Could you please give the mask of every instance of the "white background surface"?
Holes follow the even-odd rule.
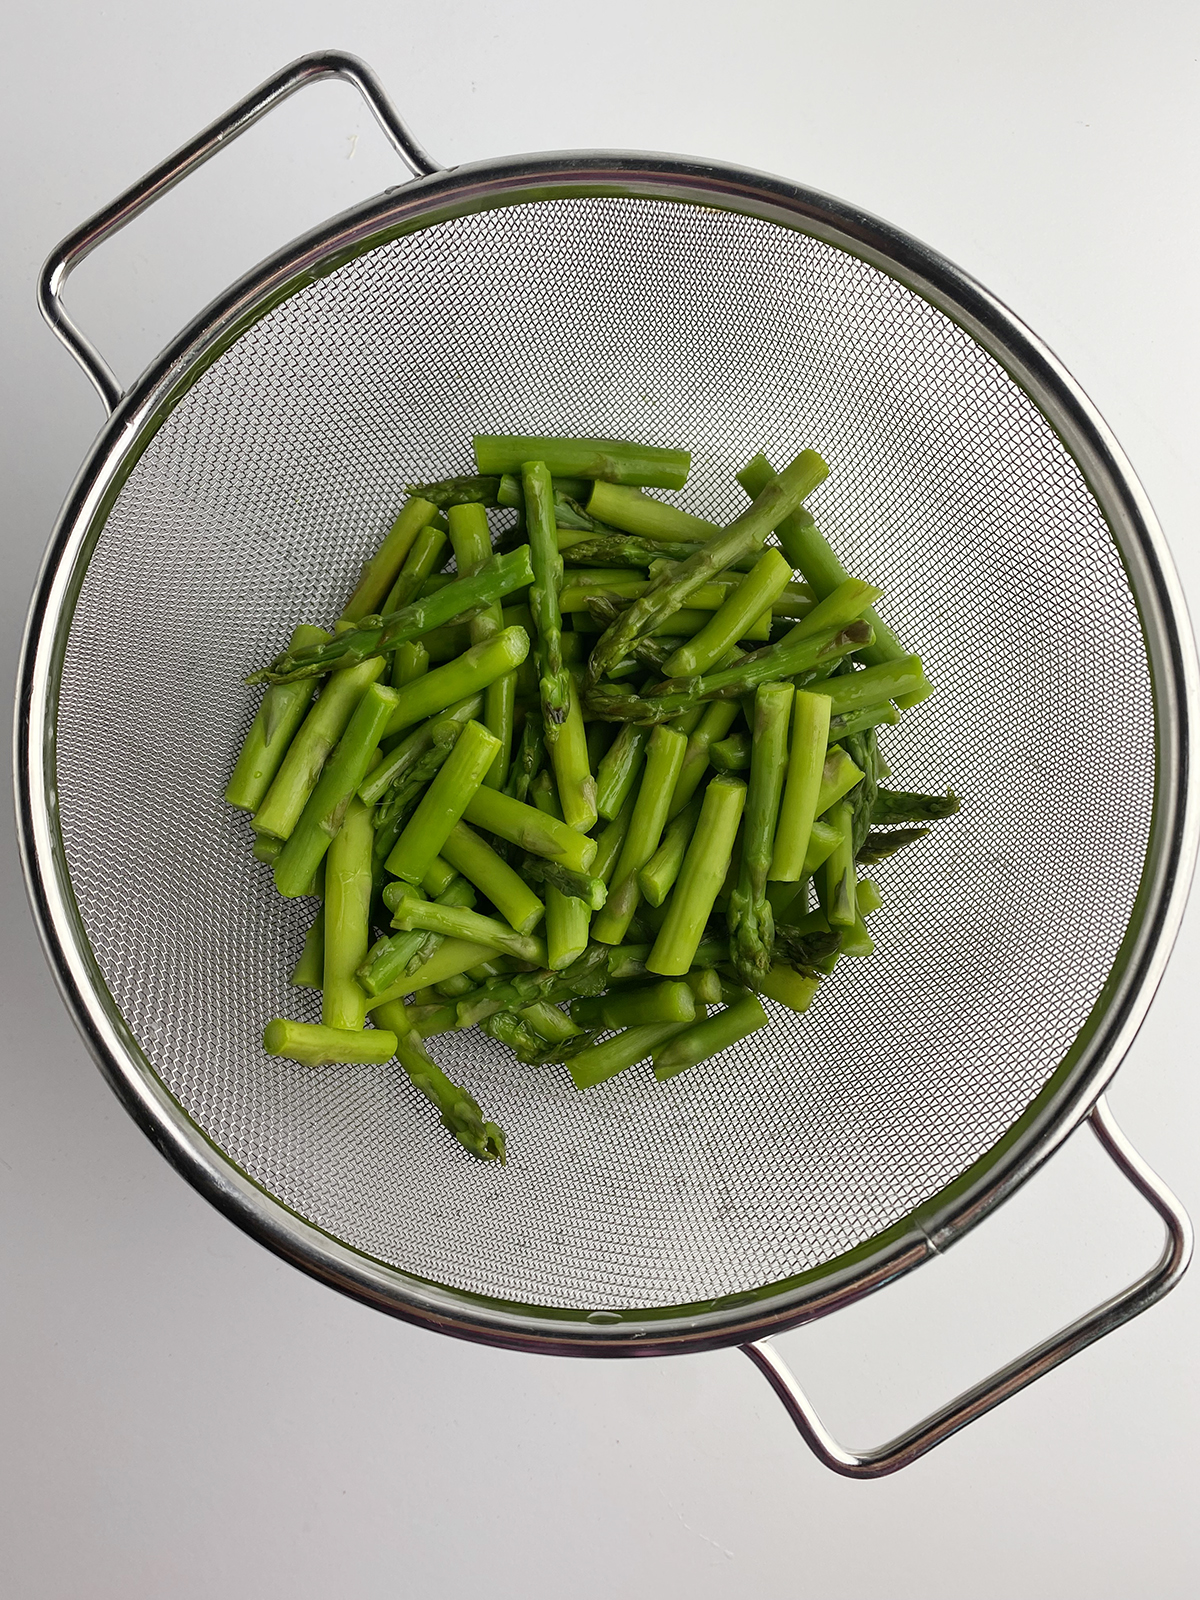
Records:
[[[105,1088],[55,996],[27,914],[10,830],[3,849],[3,1069],[0,1075],[3,1594],[26,1600],[190,1600],[194,1597],[467,1596],[853,1597],[857,1600],[1184,1596],[1196,1582],[1198,1272],[1171,1299],[895,1478],[861,1486],[817,1466],[748,1362],[735,1352],[661,1362],[539,1361],[437,1339],[343,1300],[274,1260],[211,1210],[160,1159]],[[1194,603],[1200,590],[1200,336],[1196,322],[1200,16],[1188,0],[794,4],[744,0],[740,7],[620,0],[601,6],[230,0],[8,3],[3,71],[3,560],[1,643],[10,684],[28,593],[58,506],[102,418],[94,393],[38,319],[32,290],[40,260],[63,234],[270,72],[304,50],[336,44],[371,62],[420,140],[445,164],[514,151],[606,145],[709,154],[784,174],[848,198],[926,239],[1002,296],[1064,359],[1114,427],[1149,489]],[[830,1421],[851,1444],[875,1442],[1126,1281],[1158,1252],[1157,1226],[1110,1171],[1085,1131],[1012,1203],[953,1253],[859,1308],[782,1341]],[[350,88],[324,85],[293,101],[80,270],[68,302],[125,378],[234,275],[305,227],[399,179],[396,162]],[[1126,1130],[1194,1212],[1200,1211],[1194,914],[1151,1015],[1109,1098]]]

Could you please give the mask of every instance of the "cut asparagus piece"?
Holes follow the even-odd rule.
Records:
[[[303,896],[341,823],[350,799],[366,774],[383,731],[397,701],[397,692],[376,682],[366,688],[335,750],[329,757],[299,819],[280,852],[273,869],[277,890],[286,897]]]
[[[749,732],[736,731],[722,740],[715,742],[710,748],[710,761],[716,771],[723,772],[741,772],[750,770],[752,755],[751,736]]]
[[[816,977],[798,972],[786,964],[776,963],[766,976],[757,980],[756,987],[759,992],[801,1014],[807,1010],[818,990],[820,979]]]
[[[677,878],[700,814],[702,797],[696,795],[686,807],[667,823],[658,848],[637,875],[642,897],[655,909],[663,905]]]
[[[542,919],[545,909],[544,904],[521,877],[471,828],[460,820],[452,827],[441,851],[449,863],[471,881],[518,933],[531,933]]]
[[[496,1124],[485,1120],[478,1104],[466,1089],[453,1083],[431,1058],[417,1030],[410,1025],[401,1028],[401,1020],[409,1022],[402,1003],[394,1002],[380,1009],[396,1024],[396,1056],[412,1084],[438,1111],[443,1125],[468,1152],[481,1160],[497,1160],[503,1164],[506,1159],[505,1135]]]
[[[383,614],[392,614],[418,599],[426,591],[427,581],[445,559],[446,535],[441,529],[430,525],[421,529],[381,607]]]
[[[599,942],[613,945],[622,943],[640,901],[639,873],[658,849],[669,806],[686,749],[686,740],[682,734],[666,726],[655,727],[647,746],[645,767],[633,814],[605,906],[593,920],[592,935]]]
[[[665,676],[671,678],[704,674],[739,640],[747,637],[746,629],[765,612],[769,612],[772,602],[781,595],[792,577],[792,568],[776,549],[765,551],[751,573],[732,591],[707,625],[669,658],[664,669]]]
[[[635,488],[623,487],[611,482],[600,481],[593,484],[587,504],[588,514],[613,527],[651,541],[685,541],[695,545],[705,544],[721,530],[719,525],[693,515],[675,506],[640,493]]]
[[[341,825],[330,845],[326,864],[324,914],[324,952],[321,1023],[336,1029],[362,1029],[366,1023],[366,995],[355,974],[365,959],[370,942],[371,864],[373,833],[370,811],[352,794]]]
[[[689,737],[687,749],[669,809],[669,817],[674,818],[689,804],[710,763],[710,752],[713,744],[724,739],[732,728],[740,709],[735,700],[718,700],[704,707],[702,715]]]
[[[225,791],[226,803],[253,814],[261,804],[311,703],[312,684],[302,683],[270,686],[265,693],[244,742]],[[330,638],[323,629],[307,624],[300,624],[292,633],[289,649],[302,649]]]
[[[619,729],[613,742],[600,764],[597,774],[597,808],[599,816],[610,820],[616,817],[630,795],[634,792],[644,759],[646,745],[650,736],[650,728],[627,723]]]
[[[566,894],[556,887],[548,885],[546,895],[546,925],[545,932],[547,952],[546,964],[550,970],[560,970],[570,967],[587,947],[591,911],[586,899]],[[550,817],[562,820],[562,811],[549,773],[542,772],[532,787],[531,794],[537,808]]]
[[[785,789],[781,805],[769,875],[770,879],[797,882],[802,876],[825,767],[830,714],[828,697],[798,690],[794,700],[791,739]]]
[[[469,697],[480,693],[507,673],[513,672],[529,654],[529,637],[523,628],[513,627],[503,630],[469,649],[459,658],[429,672],[400,691],[397,707],[385,734],[390,738]]]
[[[406,484],[408,494],[423,498],[444,511],[454,506],[466,504],[477,504],[487,507],[499,504],[497,497],[500,481],[499,476],[484,477],[463,475],[427,483]]]
[[[932,795],[880,788],[877,792],[871,815],[872,823],[880,826],[901,823],[918,824],[950,817],[960,811],[960,803],[953,791],[947,790],[945,795]]]
[[[268,1055],[286,1057],[306,1066],[321,1067],[336,1064],[384,1064],[396,1054],[397,1035],[386,1029],[346,1030],[276,1018],[267,1024],[263,1037],[264,1049]]]
[[[596,782],[589,765],[586,732],[578,690],[573,677],[568,672],[568,691],[567,714],[553,741],[546,739],[563,818],[567,825],[581,832],[588,832],[597,821]]]
[[[387,860],[386,869],[413,886],[420,883],[434,859],[446,846],[452,828],[461,818],[471,797],[478,789],[499,748],[499,741],[480,723],[473,721],[466,724],[450,755],[429,787]]]
[[[760,685],[755,696],[752,755],[743,826],[740,869],[731,893],[728,911],[732,960],[744,978],[755,980],[771,968],[774,939],[773,918],[766,891],[787,759],[788,726],[794,692],[790,682]]]
[[[532,853],[559,862],[574,871],[586,872],[591,865],[597,850],[596,841],[526,804],[493,790],[481,788],[471,797],[464,815],[468,822]]]
[[[293,986],[320,990],[322,986],[324,967],[324,909],[322,905],[308,928],[300,957],[291,975],[290,982]]]
[[[856,881],[851,836],[852,828],[850,804],[845,800],[837,802],[832,820],[843,836],[825,862],[822,883],[822,907],[832,929],[854,927],[856,915]]]
[[[611,882],[632,817],[636,799],[636,791],[631,791],[614,819],[600,831],[596,839],[597,847],[596,855],[590,867],[591,874],[602,881],[606,886]]]
[[[503,675],[486,687],[483,723],[500,742],[500,750],[484,781],[490,787],[502,788],[510,760],[515,709],[516,671]],[[479,503],[455,506],[448,511],[450,536],[459,573],[467,577],[479,570],[492,553],[486,513]],[[505,627],[502,607],[495,601],[490,607],[482,608],[469,624],[471,644],[480,644]]]
[[[483,945],[540,966],[546,965],[546,948],[544,940],[528,935],[520,935],[498,920],[464,908],[450,907],[420,900],[406,893],[395,908],[392,925],[402,931],[422,930],[442,934],[448,939],[457,939]]]
[[[591,1030],[615,1030],[630,1026],[693,1021],[696,1014],[696,1003],[692,990],[685,981],[666,981],[623,992],[572,1000],[570,1007],[572,1020],[583,1028]]]
[[[476,435],[473,440],[474,455],[481,475],[518,474],[526,461],[542,461],[552,475],[559,478],[572,477],[671,489],[683,488],[690,466],[690,453],[627,441],[594,437],[571,438],[552,436]]]
[[[668,976],[679,976],[689,971],[730,862],[746,798],[746,785],[722,774],[713,779],[706,790],[699,820],[668,906],[667,917],[658,934],[646,964],[649,971]]]
[[[928,836],[931,830],[927,826],[895,827],[887,831],[875,831],[869,832],[857,855],[857,860],[863,865],[874,865],[888,858],[909,844]]]
[[[407,500],[375,554],[367,563],[351,596],[342,611],[342,620],[357,623],[363,616],[378,613],[418,536],[436,514],[437,507],[427,500],[418,497]]]
[[[696,1023],[654,1050],[652,1059],[655,1078],[664,1081],[710,1058],[767,1025],[770,1019],[756,994],[746,993],[716,1014]]]

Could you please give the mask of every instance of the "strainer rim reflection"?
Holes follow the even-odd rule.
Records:
[[[528,1349],[580,1354],[647,1354],[739,1343],[820,1315],[888,1281],[961,1235],[1029,1176],[1086,1114],[1118,1065],[1148,1008],[1181,917],[1196,846],[1196,818],[1190,800],[1189,713],[1196,696],[1196,663],[1178,584],[1153,513],[1125,458],[1077,384],[1009,311],[950,263],[898,230],[814,191],[739,167],[660,156],[567,153],[486,162],[425,178],[353,209],[286,248],[232,287],[187,328],[134,386],[104,429],[65,506],[35,591],[20,673],[16,733],[17,811],[28,890],[54,973],[82,1033],[122,1101],[157,1145],[201,1192],[268,1247],[333,1286],[399,1316],[469,1338]],[[1082,471],[1118,545],[1142,621],[1154,696],[1158,766],[1154,814],[1141,890],[1107,983],[1066,1057],[1023,1116],[973,1166],[899,1222],[844,1255],[781,1284],[703,1304],[609,1313],[598,1323],[581,1311],[512,1303],[426,1282],[343,1244],[290,1210],[226,1157],[164,1087],[122,1019],[91,951],[72,895],[57,811],[53,741],[59,679],[73,609],[93,543],[139,454],[189,387],[255,321],[320,276],[404,233],[477,211],[594,194],[713,206],[792,228],[866,260],[944,312],[996,359],[1033,400]]]

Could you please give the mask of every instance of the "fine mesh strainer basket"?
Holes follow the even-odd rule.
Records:
[[[715,162],[596,152],[502,159],[442,172],[416,146],[361,62],[326,53],[296,61],[65,242],[45,270],[42,306],[113,412],[58,524],[32,606],[19,690],[16,748],[19,809],[29,889],[53,967],[75,1017],[119,1096],[162,1151],[210,1199],[272,1249],[337,1288],[436,1330],[536,1352],[620,1356],[745,1345],[823,1460],[851,1476],[889,1472],[1166,1292],[1185,1269],[1187,1218],[1114,1128],[1100,1096],[1145,1014],[1182,914],[1197,832],[1188,803],[1188,727],[1197,681],[1182,599],[1148,502],[1114,441],[1074,382],[1008,311],[945,260],[872,217],[793,184]],[[280,647],[295,616],[329,617],[411,478],[464,468],[473,430],[631,435],[695,452],[684,504],[718,520],[741,509],[732,473],[755,449],[782,458],[811,443],[833,469],[810,503],[849,567],[888,583],[888,621],[922,647],[937,696],[889,733],[888,759],[915,787],[955,783],[963,813],[889,868],[875,960],[843,965],[806,1018],[783,1011],[719,1065],[657,1086],[643,1067],[581,1096],[555,1072],[522,1067],[477,1033],[435,1041],[445,1061],[510,1135],[506,1169],[469,1161],[394,1067],[305,1070],[261,1053],[263,1020],[309,1002],[287,986],[304,910],[275,896],[220,795],[253,706],[241,674]],[[945,1248],[1015,1188],[1087,1116],[1112,1156],[1167,1223],[1161,1261],[1130,1288],[883,1448],[850,1453],[829,1437],[764,1338],[859,1297]],[[61,310],[62,279],[89,250],[298,86],[333,75],[355,83],[416,178],[302,238],[233,287],[176,340],[127,394]]]

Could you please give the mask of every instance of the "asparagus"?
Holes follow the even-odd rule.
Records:
[[[406,1006],[407,1016],[413,1028],[423,1038],[455,1030],[457,1026],[455,1006],[448,1004],[428,1004],[417,1006]]]
[[[406,484],[408,493],[423,498],[445,512],[452,507],[467,504],[478,504],[485,507],[495,506],[499,503],[497,498],[500,482],[499,476],[469,476],[463,475],[427,483]]]
[[[595,917],[592,932],[596,941],[612,945],[622,943],[640,901],[639,873],[658,849],[670,802],[686,748],[685,736],[668,727],[655,727],[647,747],[645,768],[633,814],[605,906]]]
[[[591,479],[570,476],[566,477],[556,475],[553,479],[555,519],[560,527],[580,527],[589,531],[594,521],[583,511],[580,502],[586,500],[593,486]],[[505,473],[498,478],[497,504],[523,512],[526,504],[518,468],[516,473]],[[578,520],[569,516],[572,510],[578,513]]]
[[[947,818],[957,813],[961,804],[951,789],[943,796],[880,788],[877,793],[871,819],[874,824],[919,823]]]
[[[531,457],[521,467],[533,581],[528,595],[537,635],[537,661],[543,720],[547,744],[552,747],[559,727],[566,719],[569,699],[569,677],[562,662],[559,593],[562,583],[563,564],[557,546],[550,474],[544,463]]]
[[[520,871],[523,877],[551,888],[568,897],[582,901],[591,912],[601,909],[607,898],[607,884],[604,878],[596,874],[594,860],[590,873],[579,873],[552,862],[527,854],[522,858]]]
[[[655,447],[634,442],[594,437],[570,438],[547,436],[478,435],[472,440],[478,471],[485,475],[519,472],[526,461],[541,461],[556,478],[573,477],[672,489],[683,488],[690,466],[690,452]]]
[[[756,994],[746,992],[717,1014],[696,1023],[654,1050],[652,1057],[655,1079],[665,1081],[717,1054],[767,1025],[769,1018]]]
[[[518,933],[531,933],[541,920],[545,911],[544,904],[517,873],[472,829],[460,820],[454,824],[441,850],[446,860],[474,884]]]
[[[397,703],[397,692],[373,682],[364,692],[338,744],[327,761],[301,815],[273,866],[276,887],[284,897],[303,896],[341,823],[350,800],[367,771],[383,730]]]
[[[546,925],[547,966],[553,971],[568,968],[587,949],[590,907],[583,898],[565,894],[556,887],[547,886],[545,907]],[[549,772],[542,772],[532,787],[531,794],[537,808],[545,814],[562,821],[562,813]]]
[[[503,788],[506,795],[518,801],[525,802],[531,783],[541,770],[544,758],[544,744],[543,729],[540,711],[534,710],[527,712],[517,753],[510,766],[508,777]]]
[[[373,832],[370,811],[352,794],[339,830],[330,845],[326,866],[326,892],[324,906],[324,951],[321,1022],[336,1029],[362,1029],[366,1024],[366,995],[355,976],[366,955],[370,941],[369,920],[372,888],[371,851]]]
[[[260,805],[312,700],[311,683],[275,685],[267,689],[245,739],[225,792],[226,803],[252,814]],[[300,649],[326,640],[330,637],[323,629],[307,624],[300,624],[292,633],[289,649]]]
[[[894,724],[899,721],[899,713],[890,701],[884,701],[858,711],[842,713],[830,719],[829,738],[831,743],[882,724]]]
[[[824,774],[830,714],[828,697],[799,690],[794,699],[791,743],[784,794],[780,810],[769,878],[795,882],[802,876]],[[843,771],[845,763],[835,762]]]
[[[607,565],[631,569],[646,569],[651,561],[664,557],[677,561],[683,561],[698,553],[702,545],[713,532],[719,531],[716,524],[707,525],[710,531],[695,543],[639,538],[612,531],[565,535],[560,520],[558,544],[568,569],[566,576],[569,581],[575,564]],[[729,564],[728,571],[749,572],[756,563],[755,555],[747,555]],[[664,509],[676,509],[662,506],[662,502],[646,502]]]
[[[571,1020],[588,1030],[615,1030],[630,1026],[693,1021],[696,1014],[695,998],[688,983],[680,981],[667,981],[627,991],[572,1000],[570,1006]]]
[[[606,630],[593,652],[589,668],[593,682],[624,657],[635,640],[679,610],[690,595],[741,556],[756,552],[777,522],[804,499],[828,473],[828,467],[814,451],[804,451],[764,489],[747,512],[711,538],[694,556],[653,580],[646,593]]]
[[[816,816],[822,816],[864,779],[864,773],[842,746],[833,746],[825,752],[815,803]]]
[[[468,697],[484,691],[507,673],[511,673],[529,654],[529,636],[522,627],[510,627],[471,647],[459,658],[429,672],[400,690],[398,705],[386,732],[389,738]]]
[[[931,830],[923,826],[893,828],[888,831],[870,831],[857,854],[857,860],[864,865],[873,865],[889,857],[907,845],[927,836]]]
[[[845,798],[835,806],[833,821],[843,835],[825,862],[822,883],[822,906],[831,928],[845,928],[854,926],[856,914],[854,858],[851,835],[852,831],[851,807]]]
[[[568,969],[557,971],[547,969],[486,982],[477,994],[466,998],[458,1006],[459,1027],[469,1027],[486,1016],[505,1010],[519,1010],[538,1001],[553,1005],[576,996],[601,992],[608,977],[609,953],[605,946],[591,945]]]
[[[546,946],[542,939],[529,935],[521,935],[496,919],[465,908],[449,907],[420,900],[411,894],[405,894],[396,907],[393,918],[393,926],[403,931],[423,930],[482,945],[540,965],[546,965]]]
[[[493,790],[481,788],[471,797],[464,815],[468,822],[532,853],[559,862],[575,871],[586,872],[595,857],[597,847],[595,841],[551,817],[543,815],[533,807]]]
[[[777,530],[781,545],[792,564],[801,570],[820,601],[834,591],[848,576],[809,513],[801,507],[790,517],[781,522]],[[878,666],[905,658],[905,651],[895,635],[871,609],[864,613],[873,630],[874,640],[861,654],[869,666]],[[769,463],[761,454],[756,456],[737,474],[739,482],[752,498],[760,492],[773,473]],[[932,690],[922,673],[920,686],[903,695],[902,700],[911,706],[928,697]]]
[[[421,641],[411,641],[398,647],[392,656],[391,686],[399,689],[423,676],[429,671],[431,663],[429,652]]]
[[[735,772],[748,771],[751,765],[752,749],[750,732],[737,731],[710,746],[709,757],[714,769],[721,772]]]
[[[319,1067],[336,1064],[385,1064],[397,1051],[397,1035],[388,1029],[348,1030],[275,1018],[266,1025],[263,1036],[264,1051],[269,1055],[286,1057],[306,1066]]]
[[[445,935],[426,932],[400,935],[404,939],[412,938],[417,941],[404,966],[404,974],[415,981],[445,941]],[[444,906],[474,909],[477,901],[477,896],[473,885],[465,878],[456,874],[452,882],[433,898],[434,903]]]
[[[736,702],[719,700],[703,708],[702,716],[689,736],[687,749],[669,809],[669,817],[674,818],[688,805],[710,762],[711,745],[725,738],[732,728],[740,710]]]
[[[829,631],[790,643],[772,646],[743,656],[734,666],[695,679],[669,680],[655,686],[651,695],[614,695],[606,685],[595,685],[588,691],[588,703],[594,714],[613,720],[652,723],[670,719],[705,699],[736,698],[763,683],[804,675],[806,683],[821,677],[822,671],[859,647],[860,641],[870,632],[865,623],[853,623],[841,631]],[[852,684],[866,672],[832,680],[828,691],[822,686],[819,692],[828,692],[834,705],[847,697],[831,685]]]
[[[269,667],[248,675],[246,682],[285,682],[347,668],[398,647],[475,609],[530,585],[532,574],[528,549],[523,546],[509,554],[494,556],[473,577],[456,579],[435,592],[398,610],[346,631],[326,643],[278,656]]]
[[[473,721],[466,724],[450,755],[429,787],[386,862],[387,871],[410,884],[419,884],[434,858],[447,844],[451,830],[461,818],[469,800],[478,789],[499,748],[499,741],[480,723]]]
[[[256,832],[287,840],[294,829],[332,751],[340,739],[367,688],[379,678],[386,662],[377,656],[341,674],[325,686],[293,738],[273,780],[250,824]]]
[[[484,1018],[480,1024],[482,1031],[490,1037],[510,1048],[521,1062],[534,1063],[540,1060],[546,1049],[548,1042],[528,1022],[510,1012],[501,1011]]]
[[[815,975],[796,971],[786,964],[776,963],[767,975],[758,979],[755,986],[760,993],[783,1004],[794,1012],[802,1013],[807,1010],[818,990],[820,979]]]
[[[466,1089],[454,1084],[430,1057],[417,1030],[412,1027],[402,1002],[393,1002],[381,1009],[389,1023],[394,1023],[395,1055],[413,1085],[438,1111],[443,1125],[468,1152],[482,1160],[506,1161],[506,1137],[496,1124],[485,1120],[478,1104]]]
[[[324,906],[318,910],[307,931],[301,953],[289,981],[293,986],[317,989],[321,989],[324,970]]]
[[[492,946],[473,941],[447,937],[428,961],[422,965],[420,976],[426,987],[430,989],[447,978],[470,971],[487,958],[495,956],[496,952]],[[392,1000],[413,992],[413,979],[406,974],[394,984],[368,1000],[368,1013],[373,1015],[377,1008]]]
[[[623,983],[653,976],[646,964],[652,949],[651,943],[614,946],[609,952],[608,978],[614,983]],[[728,957],[728,938],[703,940],[696,950],[688,973],[715,968]]]
[[[694,545],[705,544],[722,529],[718,525],[693,515],[673,505],[639,493],[636,488],[622,487],[610,482],[600,481],[593,484],[587,504],[588,514],[622,531],[659,544],[663,541],[685,541]],[[658,548],[656,555],[664,553]]]
[[[617,816],[629,795],[633,793],[641,770],[650,733],[650,728],[635,724],[627,724],[621,727],[599,767],[597,774],[597,809],[600,817],[610,820]]]
[[[446,536],[442,530],[431,525],[422,528],[416,539],[379,610],[386,614],[390,614],[411,603],[426,591],[427,581],[444,560]]]
[[[646,964],[650,972],[671,976],[683,975],[691,966],[730,861],[746,798],[746,785],[723,774],[714,778],[707,788],[700,816],[669,904],[667,917],[657,936]]]
[[[364,616],[378,612],[417,538],[436,513],[436,506],[426,499],[418,497],[409,500],[402,508],[375,554],[364,567],[358,582],[342,613],[343,620],[357,623]]]
[[[520,1018],[547,1043],[559,1043],[579,1035],[582,1030],[558,1007],[545,1001],[537,1001],[521,1009]]]
[[[273,864],[282,848],[283,841],[271,834],[259,833],[255,837],[252,849],[252,853],[255,859],[266,864]]]
[[[576,1088],[582,1090],[596,1086],[645,1059],[654,1051],[689,1027],[688,1022],[654,1024],[629,1028],[600,1043],[593,1043],[571,1055],[566,1064]]]
[[[651,907],[658,908],[663,905],[677,878],[700,814],[702,797],[696,795],[687,806],[666,824],[658,848],[638,873],[638,882],[642,897]]]
[[[881,597],[884,592],[858,579],[847,578],[814,606],[793,627],[785,637],[784,643],[811,636],[828,628],[842,628],[861,618],[868,612],[873,600]]]
[[[589,765],[586,732],[578,690],[573,677],[568,673],[568,697],[566,718],[559,727],[553,741],[546,739],[564,822],[581,832],[588,832],[597,821],[596,782]]]
[[[745,805],[740,870],[730,898],[729,919],[732,958],[737,969],[747,978],[756,978],[770,969],[774,942],[774,924],[765,889],[771,863],[787,758],[788,725],[794,693],[791,683],[760,685],[755,698],[751,770]]]
[[[840,830],[826,819],[818,818],[813,823],[800,881],[811,878],[840,842],[843,836]]]
[[[607,886],[610,882],[622,849],[636,802],[636,792],[630,792],[616,817],[598,834],[596,855],[589,869],[593,876],[599,879]]]
[[[666,677],[692,676],[708,671],[726,651],[740,639],[747,637],[746,628],[771,608],[771,603],[780,596],[791,579],[792,570],[778,550],[765,551],[751,573],[733,590],[705,627],[670,657],[665,666]]]

